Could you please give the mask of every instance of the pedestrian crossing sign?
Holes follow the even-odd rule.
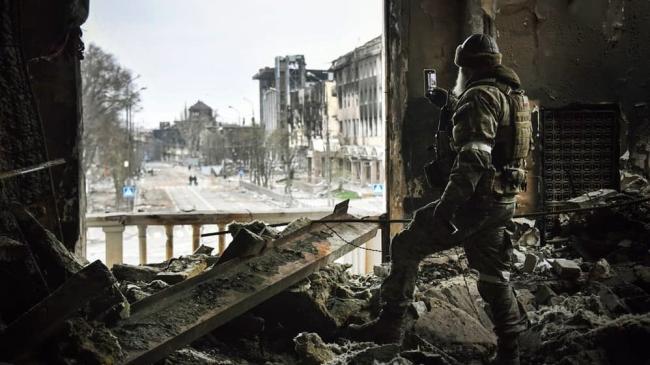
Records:
[[[131,199],[135,197],[135,186],[130,186],[126,185],[128,186],[123,186],[123,198],[127,199]]]
[[[373,193],[376,195],[382,195],[384,191],[384,189],[383,184],[373,184]]]

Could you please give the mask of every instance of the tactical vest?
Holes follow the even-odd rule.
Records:
[[[504,84],[498,83],[494,80],[482,80],[472,84],[467,88],[483,85],[496,87],[504,94],[509,105],[510,115],[505,117],[499,122],[492,154],[492,159],[495,169],[492,184],[492,191],[498,195],[515,195],[527,189],[527,183],[526,160],[532,148],[532,131],[531,110],[528,98],[523,89],[514,89]]]

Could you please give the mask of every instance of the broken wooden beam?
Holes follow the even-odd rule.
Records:
[[[0,360],[14,360],[22,355],[37,349],[60,330],[65,321],[77,314],[83,309],[87,309],[87,304],[104,295],[116,282],[115,278],[101,261],[97,260],[85,267],[75,274],[56,290],[10,324],[0,336]]]
[[[133,305],[133,315],[112,329],[126,354],[124,364],[146,364],[153,363],[244,313],[302,280],[315,271],[356,248],[375,236],[378,226],[373,223],[315,223],[272,242],[261,255],[244,259],[235,258],[199,276],[189,279],[151,296]],[[339,212],[326,218],[355,218],[344,212]]]
[[[52,233],[43,227],[35,217],[24,208],[16,206],[12,212],[25,239],[39,267],[48,269],[42,271],[49,288],[53,290],[60,286],[69,278],[82,269],[83,265],[79,261]]]

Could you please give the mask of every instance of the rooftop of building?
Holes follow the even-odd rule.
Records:
[[[332,61],[332,65],[328,71],[335,71],[345,67],[354,61],[362,60],[368,57],[376,55],[381,54],[382,46],[382,37],[381,35],[372,39],[364,44],[345,54]]]
[[[190,111],[212,111],[212,108],[200,100],[199,99],[196,103],[189,108]]]

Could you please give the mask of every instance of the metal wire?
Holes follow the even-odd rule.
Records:
[[[347,244],[360,249],[367,251],[382,253],[382,251],[380,250],[372,249],[360,246],[355,244],[348,241],[344,238],[335,230],[331,227],[325,223],[321,223],[329,229],[340,239]]]
[[[517,214],[512,217],[514,218],[528,218],[553,215],[557,215],[584,212],[605,209],[617,208],[631,205],[635,205],[650,201],[650,197],[619,203],[609,204],[600,206],[565,209],[554,211],[546,211]],[[392,223],[407,223],[411,222],[411,219],[393,219],[389,220],[383,219],[372,219],[361,218],[357,219],[329,219],[313,220],[312,223],[377,223],[381,224]],[[216,236],[231,233],[229,230],[223,231],[213,232],[202,234],[201,237]],[[275,227],[285,226],[291,223],[289,222],[269,224],[268,226]]]

